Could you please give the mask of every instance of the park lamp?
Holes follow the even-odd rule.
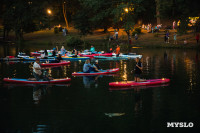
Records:
[[[125,8],[124,10],[127,14],[128,12],[128,8]]]
[[[47,13],[50,15],[52,12],[50,9],[47,9]]]

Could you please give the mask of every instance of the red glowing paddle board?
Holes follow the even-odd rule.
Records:
[[[113,82],[109,83],[109,86],[112,87],[126,87],[139,86],[143,86],[154,85],[161,84],[165,84],[170,82],[170,79],[163,78],[161,79],[153,79],[147,80],[143,82],[128,81],[117,82]]]
[[[103,72],[92,72],[88,73],[80,72],[75,72],[71,74],[74,76],[83,76],[96,75],[101,75],[114,73],[119,71],[119,68],[113,68],[115,69],[101,70]]]
[[[41,63],[40,65],[43,67],[58,66],[68,65],[72,62],[68,61],[62,61],[64,62],[56,63]]]

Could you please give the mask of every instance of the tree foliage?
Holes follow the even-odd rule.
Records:
[[[8,31],[12,30],[15,32],[16,40],[20,40],[19,41],[23,39],[23,33],[26,32],[31,32],[36,31],[40,24],[44,24],[46,19],[45,18],[46,16],[44,12],[43,7],[44,7],[39,0],[34,0],[36,1],[31,2],[28,0],[4,0],[5,9],[6,9],[3,16],[3,21],[4,29]]]
[[[64,22],[64,20],[70,23],[84,35],[91,33],[96,29],[103,28],[105,32],[109,27],[118,28],[124,28],[124,29],[128,35],[134,27],[138,20],[142,20],[147,23],[155,20],[158,16],[165,20],[182,20],[181,27],[188,27],[184,24],[187,20],[189,16],[199,16],[200,9],[197,4],[199,0],[192,0],[194,1],[186,0],[108,0],[110,1],[104,0],[43,0],[45,1],[37,0],[32,1],[28,0],[3,0],[0,2],[1,6],[0,12],[2,14],[4,29],[8,32],[11,30],[15,31],[16,39],[21,40],[23,37],[23,33],[30,32],[41,29],[46,26],[48,22],[48,18],[46,10],[50,5],[53,9],[54,21]],[[63,18],[63,3],[65,8]]]

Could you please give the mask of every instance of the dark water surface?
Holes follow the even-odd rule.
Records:
[[[199,132],[200,124],[200,54],[197,50],[167,49],[133,49],[133,52],[143,55],[143,59],[144,71],[142,77],[147,79],[162,78],[171,78],[171,84],[164,86],[130,88],[126,90],[113,90],[108,86],[109,82],[128,80],[133,80],[133,75],[131,72],[135,65],[135,60],[119,61],[99,61],[100,66],[105,69],[119,67],[120,71],[117,75],[113,75],[93,77],[74,77],[70,74],[75,71],[82,71],[83,62],[71,62],[71,65],[58,68],[54,68],[50,69],[50,73],[54,78],[71,77],[72,81],[68,84],[62,85],[54,85],[30,86],[5,84],[1,81],[4,77],[27,78],[32,77],[32,63],[8,62],[0,63],[0,108],[0,119],[1,123],[0,130],[1,133],[31,133],[35,132],[46,133],[130,133],[148,133],[181,132]],[[194,128],[167,128],[167,122],[193,122]],[[15,55],[15,50],[10,49],[10,53]],[[1,48],[1,56],[2,54],[3,50]]]

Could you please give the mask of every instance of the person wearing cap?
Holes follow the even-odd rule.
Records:
[[[41,59],[37,58],[33,65],[33,75],[37,81],[39,81],[42,74],[41,69],[40,63],[39,65],[40,60]]]
[[[49,69],[47,69],[43,71],[43,81],[48,81],[53,80],[52,76],[51,78],[49,74]]]
[[[95,64],[92,65],[96,68],[95,71],[95,72],[99,72],[101,70],[101,68],[98,64],[98,59],[97,61],[96,59]],[[97,71],[98,69],[99,71]],[[97,70],[96,71],[96,69],[97,69]]]

